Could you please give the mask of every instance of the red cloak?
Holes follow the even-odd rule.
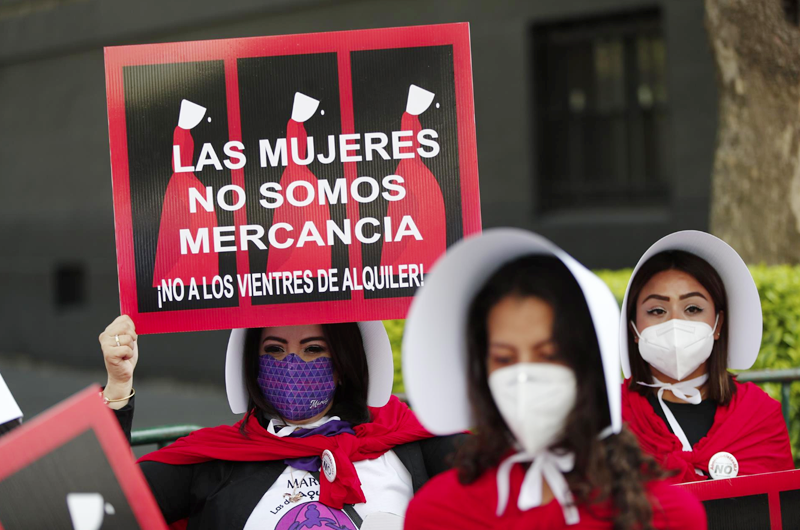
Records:
[[[518,510],[517,500],[525,472],[523,467],[517,463],[512,469],[510,480],[510,500],[503,517],[496,516],[498,494],[497,487],[496,468],[486,472],[473,484],[463,485],[458,481],[456,470],[451,470],[434,477],[417,493],[408,506],[404,528],[408,530],[438,530],[444,528],[464,530],[529,530],[580,529],[613,529],[611,504],[607,501],[589,506],[578,506],[580,521],[575,525],[567,526],[559,503],[554,500],[543,506],[524,511]],[[700,502],[690,493],[661,481],[653,481],[646,486],[653,508],[653,525],[658,529],[691,530],[705,530],[707,526],[705,511]]]
[[[780,403],[770,397],[755,384],[734,382],[737,388],[729,405],[718,406],[713,424],[707,435],[696,443],[691,452],[684,452],[680,441],[655,412],[646,397],[629,389],[630,380],[626,380],[622,386],[623,420],[637,437],[643,451],[653,456],[663,468],[679,472],[674,479],[678,482],[691,482],[705,479],[694,472],[696,468],[708,473],[708,463],[712,456],[719,452],[730,452],[738,461],[740,475],[748,475],[789,470],[794,468],[788,431],[782,415]]]
[[[292,232],[281,230],[277,232],[277,240],[282,242],[289,238],[295,239],[294,243],[287,248],[279,248],[273,245],[268,250],[267,272],[286,272],[310,270],[314,276],[320,268],[326,270],[331,269],[331,247],[322,247],[312,241],[305,241],[301,247],[297,245],[305,224],[311,220],[323,242],[327,239],[327,221],[331,218],[328,203],[320,205],[317,195],[318,179],[309,169],[307,165],[299,165],[294,161],[292,144],[296,142],[296,155],[299,160],[304,160],[308,153],[308,137],[303,123],[290,119],[287,125],[287,138],[288,162],[279,183],[284,194],[292,183],[300,181],[308,182],[314,191],[314,199],[310,204],[301,207],[292,205],[287,200],[275,211],[272,224],[286,223],[294,228]],[[307,197],[307,190],[303,186],[293,192],[296,199],[303,202]]]
[[[401,130],[406,131],[413,131],[413,158],[402,159],[394,173],[403,177],[406,195],[402,200],[389,202],[386,216],[391,217],[393,237],[397,232],[403,216],[411,216],[423,239],[419,241],[410,235],[406,235],[398,242],[384,241],[382,248],[381,266],[393,266],[393,274],[398,274],[398,266],[405,264],[422,264],[425,275],[429,272],[434,262],[446,252],[446,218],[443,194],[435,177],[421,159],[416,151],[420,146],[417,137],[422,128],[418,117],[404,112],[401,122]]]
[[[331,437],[316,435],[300,438],[275,436],[264,429],[253,414],[246,424],[247,436],[242,435],[239,430],[241,421],[232,426],[221,426],[198,430],[166,447],[140,458],[139,462],[152,461],[176,465],[194,464],[214,460],[241,461],[264,461],[311,456],[319,456],[327,449],[333,453],[336,465],[336,476],[333,482],[328,481],[324,474],[320,474],[320,501],[331,507],[341,509],[344,504],[356,504],[366,502],[353,462],[377,458],[398,445],[432,437],[421,425],[411,410],[393,395],[387,405],[379,408],[370,408],[372,421],[354,427],[355,435],[341,434]]]
[[[202,248],[199,254],[181,254],[180,229],[189,229],[192,238],[198,237],[198,229],[207,228],[209,238],[213,238],[213,228],[218,225],[215,211],[209,212],[198,205],[196,213],[190,213],[188,193],[190,188],[196,189],[201,197],[206,197],[206,188],[192,172],[181,172],[172,174],[165,194],[160,222],[152,287],[160,287],[162,279],[167,281],[180,278],[187,287],[191,278],[195,278],[198,285],[205,283],[210,284],[219,271],[218,255],[212,252],[204,253]],[[175,127],[172,144],[180,147],[181,163],[184,167],[192,164],[194,150],[194,143],[190,131]]]

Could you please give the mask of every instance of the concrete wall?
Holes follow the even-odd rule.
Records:
[[[211,0],[74,0],[57,3],[0,0],[0,294],[0,352],[73,365],[97,366],[101,362],[96,336],[118,314],[118,307],[102,45],[283,34],[464,21],[471,22],[472,48],[484,227],[514,225],[542,232],[591,267],[632,266],[649,244],[662,235],[681,228],[707,229],[711,169],[716,126],[716,93],[714,68],[704,29],[702,2],[695,0],[585,0],[491,1],[371,0],[351,1],[245,0],[222,2]],[[530,56],[530,25],[543,22],[574,19],[660,5],[667,48],[671,130],[673,195],[669,207],[645,210],[634,205],[611,210],[572,211],[543,215],[536,210],[536,165],[532,131],[531,85],[535,67]],[[226,332],[147,336],[141,342],[140,373],[157,373],[221,383]],[[54,305],[53,272],[58,263],[84,263],[88,272],[88,302],[81,307],[59,311]]]

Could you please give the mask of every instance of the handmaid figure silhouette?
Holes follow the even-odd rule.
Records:
[[[300,181],[306,181],[316,190],[318,186],[318,178],[309,170],[308,165],[298,164],[306,159],[308,148],[308,139],[304,123],[314,115],[319,105],[319,101],[297,91],[295,94],[291,118],[288,122],[286,136],[289,153],[287,166],[280,180],[281,189],[287,190],[291,184]],[[293,245],[288,248],[278,248],[273,245],[268,252],[267,272],[296,271],[310,270],[313,274],[319,269],[331,269],[331,250],[322,248],[313,243],[302,247]],[[285,223],[300,230],[308,221],[313,222],[319,234],[326,234],[327,221],[331,218],[328,205],[314,201],[303,207],[294,206],[287,201],[275,211],[272,227],[279,223]],[[297,198],[302,198],[303,190],[298,190]]]
[[[179,277],[186,285],[193,276],[198,284],[209,283],[219,272],[219,261],[216,253],[181,254],[180,241],[180,229],[189,229],[194,235],[202,228],[207,228],[210,234],[217,225],[216,213],[199,208],[196,213],[190,213],[188,198],[190,188],[195,188],[201,196],[206,196],[206,188],[193,172],[176,172],[174,148],[173,149],[173,171],[163,201],[152,286],[160,287],[163,280],[169,281]],[[177,145],[179,156],[178,162],[183,166],[190,166],[194,157],[194,141],[190,131],[200,123],[205,115],[206,108],[184,99],[181,103],[178,124],[173,133],[173,146]]]
[[[411,237],[405,237],[395,243],[384,240],[382,249],[381,266],[392,266],[395,272],[400,264],[421,264],[425,273],[429,273],[433,264],[446,251],[446,218],[443,194],[435,177],[417,154],[417,150],[420,146],[416,136],[422,129],[418,116],[429,108],[434,99],[435,94],[412,84],[409,89],[406,110],[402,116],[401,131],[413,131],[412,142],[414,157],[400,160],[395,173],[405,179],[406,196],[403,200],[390,202],[387,211],[387,216],[391,217],[394,227],[398,226],[403,216],[411,216],[422,236],[422,241]]]

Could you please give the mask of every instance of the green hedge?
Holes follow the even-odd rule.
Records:
[[[800,266],[770,266],[761,265],[749,267],[759,291],[764,319],[764,328],[761,351],[753,369],[780,369],[800,366]],[[400,358],[403,324],[403,320],[385,321],[395,356],[395,369],[394,392],[404,392]],[[800,382],[792,385],[790,413],[791,417],[790,433],[796,462],[800,464]],[[603,270],[595,272],[604,280],[621,304],[632,269],[624,269],[617,271]],[[775,399],[780,400],[780,384],[763,384],[762,387]]]
[[[401,393],[405,392],[402,375],[401,362],[401,347],[404,324],[404,320],[388,320],[384,322],[392,347],[394,358],[394,378],[393,393]]]

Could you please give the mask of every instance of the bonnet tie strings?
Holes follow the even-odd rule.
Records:
[[[519,463],[531,462],[522,484],[517,504],[519,509],[524,511],[541,505],[543,493],[543,480],[546,480],[555,498],[561,505],[566,523],[570,525],[578,523],[580,518],[567,482],[563,474],[572,471],[574,464],[574,453],[557,454],[548,450],[544,450],[532,455],[522,452],[508,458],[501,463],[497,471],[498,494],[498,504],[497,513],[498,517],[503,514],[508,504],[510,492],[510,474],[514,464]]]
[[[696,378],[676,383],[666,383],[661,381],[654,377],[653,379],[654,383],[650,384],[639,382],[636,383],[643,386],[658,388],[658,400],[661,407],[673,432],[681,442],[683,451],[688,452],[692,452],[692,447],[686,435],[672,412],[665,403],[663,399],[663,395],[666,390],[670,390],[676,397],[690,404],[696,405],[701,403],[701,394],[698,387],[702,386],[708,379],[708,373]]]

